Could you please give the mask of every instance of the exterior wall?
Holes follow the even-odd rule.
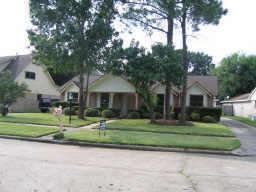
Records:
[[[47,75],[42,66],[36,65],[31,63],[19,74],[15,80],[16,82],[21,83],[25,83],[28,87],[32,94],[38,94],[51,95],[56,97],[60,97],[60,93],[58,92],[57,88],[53,82],[48,75]],[[25,78],[25,73],[26,71],[30,72],[34,72],[36,75],[36,79],[34,80]]]
[[[99,80],[93,85],[89,89],[90,92],[111,93],[134,93],[136,92],[135,88],[132,84],[120,77],[111,75],[107,75],[100,80]]]
[[[31,93],[27,93],[24,98],[19,98],[15,103],[11,105],[9,109],[11,113],[12,112],[16,112],[20,113],[29,112],[40,112],[38,99],[38,95],[36,94]],[[60,98],[55,96],[49,95],[41,95],[44,97],[49,97],[53,99],[58,99]]]
[[[233,112],[235,116],[248,117],[250,117],[252,115],[256,115],[256,108],[254,102],[255,101],[250,101],[248,102],[243,102],[237,103],[233,103]]]
[[[158,86],[154,89],[154,92],[157,94],[161,94],[165,95],[165,86],[160,85]],[[174,93],[173,95],[173,92],[171,92],[170,97],[170,106],[174,106],[176,101],[174,101],[174,97],[176,97]]]
[[[187,90],[186,106],[190,106],[190,95],[202,95],[203,97],[203,105],[204,107],[208,107],[208,94],[204,92],[201,88],[196,85],[193,86]]]
[[[11,113],[12,112],[40,112],[38,105],[39,104],[37,100],[37,94],[28,93],[24,98],[19,98],[16,103],[12,104],[9,109]]]
[[[96,93],[90,93],[90,97],[89,104],[90,107],[96,107],[97,106],[96,99]]]
[[[76,85],[72,83],[66,90],[63,95],[64,95],[64,101],[68,101],[68,93],[70,92],[74,92],[79,93],[79,89]]]

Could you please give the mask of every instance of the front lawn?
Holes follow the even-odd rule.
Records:
[[[230,137],[218,137],[200,136],[184,135],[174,134],[145,132],[133,131],[122,131],[108,130],[106,136],[99,136],[98,131],[83,131],[68,133],[65,134],[65,140],[80,141],[98,143],[126,144],[133,145],[153,146],[164,147],[187,148],[200,149],[221,150],[230,151],[239,147],[240,143],[238,139]]]
[[[18,125],[13,124],[9,123],[0,123],[0,135],[20,136],[23,137],[32,137],[34,138],[46,135],[57,132],[58,130],[57,128],[53,128],[36,126]]]
[[[49,113],[11,113],[4,117],[0,116],[0,122],[4,122],[21,123],[30,124],[49,125],[57,126],[60,124],[59,123],[56,117]],[[77,118],[79,117],[76,116],[72,116],[72,121],[71,127],[79,127],[88,125],[99,121],[99,118],[88,117],[87,120],[82,120]],[[69,127],[69,116],[64,116],[64,126]]]
[[[226,117],[240,122],[241,122],[251,126],[256,127],[256,121],[254,121],[248,118],[236,116],[228,116]]]
[[[107,125],[107,129],[113,130],[134,131],[141,131],[148,132],[163,133],[182,134],[208,136],[218,136],[229,137],[233,137],[234,135],[231,130],[226,127],[225,126],[220,124],[202,123],[194,123],[194,126],[167,126],[161,125],[151,124],[149,120],[118,120],[116,121]]]

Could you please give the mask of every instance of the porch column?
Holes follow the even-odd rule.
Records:
[[[90,94],[89,91],[86,99],[86,106],[89,107],[90,107]]]
[[[128,113],[128,96],[125,92],[123,95],[122,93],[122,105],[121,112],[121,116],[125,117]]]
[[[114,98],[114,93],[110,93],[109,96],[109,108],[112,109],[113,108]]]
[[[136,92],[135,94],[135,109],[138,110],[139,108],[139,96]]]
[[[97,93],[96,96],[96,104],[97,108],[100,108],[101,106],[101,93]]]

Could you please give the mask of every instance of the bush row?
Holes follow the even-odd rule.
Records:
[[[221,108],[216,108],[196,107],[187,107],[186,110],[186,118],[187,120],[208,122],[219,121],[221,116],[222,112]],[[96,117],[100,116],[108,118],[120,117],[120,110],[115,109],[97,108],[87,108],[85,111],[85,116],[92,117]],[[127,118],[132,119],[150,118],[150,114],[146,109],[145,107],[142,107],[138,110],[130,110],[129,109]],[[180,117],[181,108],[174,108],[172,113],[170,114],[172,118],[177,119],[181,118]],[[76,106],[72,106],[71,111],[71,115],[76,115],[80,107]],[[159,109],[155,112],[155,119],[159,119],[163,118],[163,116]],[[64,108],[64,113],[65,115],[69,115],[70,111],[69,107],[65,107],[67,108]]]

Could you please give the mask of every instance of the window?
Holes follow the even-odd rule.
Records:
[[[108,108],[109,106],[109,94],[105,93],[101,94],[101,107],[104,108]]]
[[[71,98],[73,102],[77,102],[78,100],[78,92],[68,92],[67,97],[68,102],[70,98]]]
[[[34,72],[30,72],[26,71],[25,73],[25,77],[26,79],[30,79],[35,80],[36,78],[36,74]]]
[[[195,107],[203,107],[203,95],[190,95],[190,106]]]

